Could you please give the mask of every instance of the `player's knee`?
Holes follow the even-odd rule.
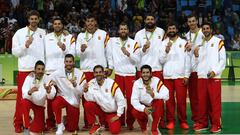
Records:
[[[120,132],[120,127],[116,127],[110,130],[111,134],[119,134]]]

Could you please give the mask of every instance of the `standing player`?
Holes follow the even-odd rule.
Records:
[[[155,58],[159,55],[159,51],[164,35],[164,30],[156,26],[156,19],[154,15],[148,14],[147,14],[145,18],[145,28],[137,32],[135,36],[135,41],[137,41],[140,47],[141,59],[140,63],[138,65],[138,71],[137,76],[138,78],[142,76],[140,76],[141,70],[140,72],[140,67],[146,64],[151,66],[153,71],[152,72],[153,76],[159,77],[162,81],[163,80],[162,73],[162,66],[158,58]]]
[[[190,102],[191,109],[192,115],[192,119],[194,122],[194,127],[197,120],[197,116],[198,110],[197,112],[198,107],[197,92],[197,75],[196,68],[193,64],[193,62],[192,62],[194,58],[193,55],[194,48],[198,45],[200,45],[202,41],[203,35],[201,28],[198,27],[198,23],[197,18],[195,15],[189,15],[187,18],[187,23],[190,29],[188,33],[187,32],[186,37],[188,41],[191,45],[191,72],[188,85],[188,91]]]
[[[109,78],[105,78],[105,74],[104,69],[101,65],[98,65],[94,67],[94,74],[95,78],[91,80],[88,84],[84,86],[84,96],[86,100],[84,104],[86,111],[88,123],[92,126],[90,130],[89,131],[90,134],[92,134],[99,130],[101,127],[97,121],[96,123],[96,116],[100,117],[99,118],[100,124],[106,125],[110,128],[109,129],[112,134],[119,134],[121,129],[121,125],[120,118],[122,114],[123,116],[124,109],[126,105],[124,97],[122,92],[118,86],[118,84],[113,80]]]
[[[76,49],[77,55],[80,56],[80,69],[83,70],[86,76],[87,81],[89,81],[94,78],[93,73],[93,67],[97,65],[102,65],[105,69],[107,66],[107,62],[105,54],[105,49],[107,42],[109,39],[109,37],[107,33],[97,27],[97,23],[96,18],[92,15],[88,15],[85,22],[86,30],[84,33],[80,33],[78,36],[77,40]]]
[[[135,81],[137,63],[138,63],[140,58],[139,55],[139,47],[136,41],[135,41],[128,37],[129,31],[128,27],[126,23],[121,23],[119,26],[119,35],[120,37],[111,38],[108,43],[107,46],[108,63],[110,71],[115,70],[115,80],[126,97],[127,101],[127,118],[126,122],[129,129],[133,129],[134,118],[131,113],[132,107],[130,100],[131,100],[133,82]],[[122,125],[125,125],[125,116],[124,113],[121,119],[122,121]],[[109,76],[112,73],[110,72]]]
[[[221,132],[221,74],[225,68],[226,60],[226,54],[223,40],[220,39],[212,35],[212,29],[211,24],[206,22],[202,26],[202,30],[205,37],[202,41],[202,43],[196,47],[194,51],[194,55],[198,78],[197,86],[198,98],[198,121],[193,130],[198,131],[204,130],[208,128],[209,118],[210,118],[211,127],[210,131],[213,133]]]
[[[137,32],[135,36],[135,42],[136,40],[140,47],[140,61],[138,64],[137,79],[141,77],[141,74],[140,67],[144,65],[150,65],[152,69],[152,75],[157,77],[161,79],[163,82],[162,67],[162,63],[161,65],[159,58],[158,60],[160,46],[162,45],[162,41],[165,33],[164,30],[156,26],[156,20],[155,16],[151,14],[147,14],[144,21],[145,23],[145,28]],[[161,128],[165,128],[165,124],[164,119],[161,119],[161,120],[160,124]],[[162,108],[163,110],[165,109],[163,108]]]
[[[87,30],[83,33],[80,33],[77,38],[76,48],[76,52],[79,57],[80,55],[80,69],[85,72],[87,82],[94,78],[93,71],[93,67],[97,65],[102,65],[105,69],[107,66],[107,62],[105,53],[105,49],[107,42],[109,39],[109,37],[107,33],[97,27],[97,22],[96,18],[92,15],[91,14],[86,17],[85,25],[86,29]],[[86,115],[85,110],[84,108],[84,118],[85,124],[84,129],[89,128],[87,123],[85,115]],[[85,101],[83,97],[83,105]]]
[[[165,127],[169,129],[174,129],[175,123],[175,94],[174,94],[176,91],[177,109],[177,114],[180,124],[180,128],[184,129],[188,129],[189,127],[187,123],[186,108],[187,85],[189,74],[190,76],[190,57],[188,53],[187,52],[187,41],[179,37],[177,34],[178,31],[176,23],[172,22],[170,22],[167,27],[167,33],[168,38],[165,39],[162,44],[163,46],[162,52],[160,54],[160,59],[164,65],[163,71],[164,81],[165,86],[169,89],[169,99],[166,103],[166,114],[168,123]]]
[[[58,69],[61,69],[63,66],[64,68],[64,59],[65,55],[69,53],[74,55],[75,53],[75,39],[72,35],[68,35],[63,32],[63,27],[64,29],[63,23],[61,18],[54,18],[53,21],[53,26],[54,32],[47,34],[44,40],[45,45],[45,49],[46,67],[46,72],[48,75],[52,73]],[[51,106],[51,100],[48,100],[47,113],[48,113],[47,124],[47,129],[49,130],[55,126],[54,114],[53,114]]]
[[[34,70],[34,66],[37,61],[40,60],[44,61],[44,43],[43,39],[46,33],[43,29],[39,28],[38,29],[39,18],[40,16],[38,12],[34,10],[28,12],[27,17],[29,24],[29,25],[23,28],[18,30],[14,35],[12,41],[13,44],[12,49],[12,54],[17,57],[18,57],[18,71],[17,80],[18,88],[16,104],[16,108],[14,116],[14,122],[15,132],[18,133],[22,132],[23,121],[22,120],[21,102],[22,98],[22,86],[24,81],[26,77],[30,72]]]
[[[151,129],[152,135],[157,135],[161,132],[158,131],[158,126],[159,122],[163,116],[163,110],[162,109],[164,105],[162,101],[160,100],[168,100],[169,96],[169,92],[167,88],[163,85],[163,83],[160,79],[156,77],[152,77],[152,70],[150,66],[149,65],[145,65],[141,67],[141,78],[134,82],[133,91],[131,99],[131,104],[132,104],[134,108],[132,111],[133,115],[137,120],[140,125],[142,132],[145,134],[148,121],[148,115],[152,115],[153,120]]]
[[[45,115],[44,111],[45,107],[45,102],[47,98],[52,99],[54,98],[56,91],[56,89],[49,84],[48,80],[47,75],[44,74],[45,70],[45,64],[41,61],[37,61],[35,65],[35,67],[34,74],[32,75],[27,76],[24,82],[22,89],[22,96],[23,98],[21,102],[22,104],[23,115],[24,127],[28,133],[30,129],[30,133],[33,134],[38,133],[42,133],[45,129]],[[31,108],[33,111],[34,117],[32,121],[33,122],[30,122],[29,113]]]
[[[58,135],[62,135],[66,125],[66,130],[71,132],[79,130],[78,129],[78,123],[79,119],[80,111],[79,112],[80,99],[82,95],[83,86],[86,82],[85,76],[82,71],[76,68],[74,68],[74,56],[71,54],[67,54],[65,57],[64,62],[65,66],[52,73],[49,77],[55,84],[58,89],[57,91],[57,95],[53,101],[52,102],[52,108],[55,115],[57,125],[57,129],[56,134]],[[62,123],[62,109],[66,107],[66,124]]]
[[[45,41],[46,55],[46,73],[49,74],[50,74],[58,69],[62,68],[64,65],[64,58],[66,54],[71,54],[75,55],[75,39],[73,35],[67,34],[64,31],[63,33],[64,26],[61,18],[54,18],[53,21],[53,26],[54,32],[47,34],[44,41]]]

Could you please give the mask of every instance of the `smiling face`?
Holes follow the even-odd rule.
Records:
[[[37,65],[35,68],[35,73],[37,78],[42,78],[44,74],[45,68],[45,66],[43,65]]]
[[[105,73],[105,72],[102,68],[98,67],[94,69],[94,76],[98,82],[100,82],[104,79]]]
[[[39,17],[36,15],[31,15],[30,17],[29,15],[28,21],[30,26],[33,27],[37,27],[39,22]]]
[[[119,28],[119,32],[118,30],[119,35],[122,39],[126,39],[128,37],[129,29],[128,31],[128,26],[126,25],[120,25]]]
[[[147,68],[143,68],[141,72],[141,74],[142,80],[146,82],[150,80],[152,76],[152,72]]]
[[[198,23],[196,17],[192,16],[194,17],[191,17],[187,19],[187,23],[190,29],[193,30],[197,28],[198,26],[197,25]]]
[[[156,21],[154,17],[152,16],[147,16],[145,20],[145,28],[149,29],[153,29],[156,25]]]
[[[94,19],[96,18],[87,18],[85,23],[86,25],[86,27],[88,30],[92,30],[96,28],[97,24],[96,20]]]
[[[170,25],[172,26],[168,26],[167,31],[168,38],[169,37],[175,37],[177,33],[177,29],[175,25]]]
[[[71,71],[72,71],[72,70],[74,67],[74,59],[71,57],[66,57],[64,61],[65,67],[66,70]]]
[[[53,25],[54,32],[58,33],[62,31],[63,29],[63,25],[61,21],[62,20],[54,20]]]
[[[203,25],[202,27],[202,31],[205,37],[207,37],[211,36],[212,31],[210,26],[208,25]]]

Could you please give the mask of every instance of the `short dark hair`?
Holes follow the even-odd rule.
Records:
[[[202,23],[202,27],[205,25],[211,26],[210,27],[212,30],[212,24],[210,22],[206,21]]]
[[[89,19],[94,18],[94,20],[96,20],[96,16],[92,15],[94,14],[89,14],[86,16],[86,20]]]
[[[187,16],[187,19],[194,17],[195,17],[196,20],[197,18],[198,17],[194,14],[191,14]]]
[[[152,18],[156,19],[156,16],[152,13],[146,13],[144,19],[145,19],[149,16],[154,17]]]
[[[127,30],[128,28],[129,30],[128,25],[126,22],[122,22],[119,24],[119,28],[120,30],[120,26],[127,26]]]
[[[41,65],[45,67],[45,65],[43,61],[39,60],[35,63],[35,67],[34,68],[36,69],[38,65]]]
[[[142,73],[143,69],[149,69],[150,72],[152,72],[152,69],[150,65],[144,65],[141,67],[141,71]]]
[[[52,23],[55,23],[53,22],[57,20],[61,21],[62,25],[63,23],[63,19],[60,17],[56,17],[52,19]]]
[[[71,54],[66,54],[65,56],[65,60],[67,58],[72,58],[74,62],[74,56]]]
[[[94,65],[93,72],[98,68],[101,68],[102,71],[104,71],[104,67],[100,65],[96,65],[95,67]]]
[[[178,30],[178,26],[177,22],[173,21],[169,21],[167,25],[167,30],[168,28],[168,27],[173,26],[175,26]]]
[[[39,19],[40,15],[39,12],[36,10],[32,10],[28,12],[27,15],[27,19],[31,18],[29,17],[34,15],[37,16]]]

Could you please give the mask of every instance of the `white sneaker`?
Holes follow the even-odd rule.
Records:
[[[63,135],[63,131],[65,130],[65,127],[63,123],[61,123],[57,125],[57,128],[56,135]]]

